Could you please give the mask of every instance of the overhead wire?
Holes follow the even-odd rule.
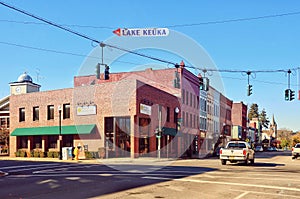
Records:
[[[294,11],[296,12],[291,12],[275,14],[252,17],[250,17],[239,18],[220,20],[210,21],[195,23],[180,24],[168,25],[163,25],[163,27],[168,28],[172,28],[189,27],[205,25],[222,24],[227,23],[238,22],[249,21],[265,19],[272,18],[284,17],[286,16],[299,15],[300,11]],[[73,27],[84,28],[103,29],[109,29],[111,30],[116,28],[117,27],[103,26],[88,25],[72,24],[59,24],[60,26]],[[36,22],[28,21],[20,21],[14,20],[0,19],[0,22],[16,23],[23,24],[45,25],[47,24],[45,23]],[[127,28],[131,28],[133,27],[129,27]]]
[[[10,5],[6,3],[0,1],[0,4],[21,13],[50,25],[76,35],[83,38],[99,44],[103,44],[109,47],[123,51],[132,54],[136,55],[153,60],[168,64],[171,64],[175,66],[178,66],[178,64],[161,58],[159,58],[141,53],[114,45],[106,43],[101,42],[98,40],[90,37],[86,35],[75,31],[53,22],[49,20],[35,15],[23,10]],[[203,68],[192,66],[185,65],[185,67],[204,71],[219,72],[226,72],[237,73],[235,72],[244,73],[250,72],[257,73],[280,72],[285,72],[289,71],[284,69],[274,70],[233,70],[223,69]],[[242,21],[258,19],[274,17],[277,17],[291,15],[300,14],[300,12],[294,12],[292,13],[287,13],[272,15],[268,15],[259,17],[243,18],[231,20],[226,20],[214,22],[216,23],[238,21]],[[187,25],[199,25],[202,23],[197,23],[199,24],[184,24]],[[297,68],[292,69],[290,70],[295,70],[299,69],[299,67]]]

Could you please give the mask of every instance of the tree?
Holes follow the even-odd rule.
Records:
[[[253,103],[250,108],[249,111],[248,116],[249,120],[252,120],[254,118],[259,118],[258,105],[254,103]]]
[[[295,144],[300,143],[300,133],[299,132],[294,135],[292,137],[293,144],[291,145],[295,146]]]
[[[269,122],[270,122],[267,116],[265,109],[263,109],[259,115],[259,120],[261,123],[261,124],[264,128],[268,128],[269,126]]]

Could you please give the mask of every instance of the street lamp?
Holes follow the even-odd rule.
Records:
[[[62,160],[62,137],[61,132],[62,134],[61,129],[61,113],[62,109],[60,105],[58,106],[59,118],[59,159]]]
[[[175,109],[175,114],[176,128],[176,136],[178,132],[178,114],[180,110],[177,106]]]

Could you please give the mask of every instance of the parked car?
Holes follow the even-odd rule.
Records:
[[[268,146],[267,151],[274,152],[274,151],[278,151],[279,150],[275,147],[269,147]]]
[[[264,151],[262,146],[256,146],[255,149],[256,152],[263,152]]]

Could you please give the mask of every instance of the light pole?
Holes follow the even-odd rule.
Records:
[[[62,142],[61,127],[61,113],[62,109],[61,111],[61,106],[58,106],[59,118],[59,159],[62,160]]]
[[[175,109],[175,114],[176,128],[176,136],[178,132],[178,115],[180,110],[177,106]]]
[[[178,115],[180,111],[180,110],[177,106],[175,109],[175,115],[176,129],[175,128],[176,135],[174,136],[177,136],[178,130]],[[176,150],[177,155],[178,154],[178,150]],[[178,142],[177,143],[178,145]],[[177,149],[177,146],[176,147]]]

